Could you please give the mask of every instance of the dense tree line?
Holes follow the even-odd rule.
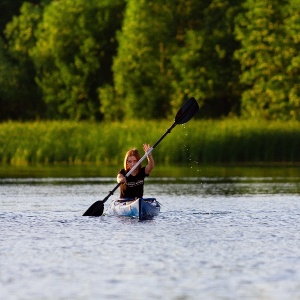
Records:
[[[298,0],[152,0],[59,0],[19,1],[0,0],[0,106],[0,120],[62,119],[85,120],[119,120],[133,118],[158,119],[173,115],[185,99],[194,95],[201,107],[200,117],[213,118],[232,116],[286,120],[291,119],[300,120],[300,19]]]

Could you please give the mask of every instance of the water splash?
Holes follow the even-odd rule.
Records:
[[[192,169],[196,169],[196,172],[199,173],[201,172],[201,169],[199,167],[199,162],[193,158],[193,156],[189,148],[186,144],[183,145],[184,149],[183,150],[185,154],[186,159],[188,162],[189,167]],[[186,131],[185,135],[188,140],[188,132]],[[199,174],[198,175],[199,177]]]

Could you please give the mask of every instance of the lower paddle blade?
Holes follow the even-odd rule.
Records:
[[[175,118],[175,123],[178,124],[183,124],[187,122],[198,112],[199,108],[199,106],[197,102],[194,97],[189,98],[180,109],[176,115]]]
[[[102,215],[104,210],[104,202],[99,200],[92,204],[88,209],[83,215],[84,216],[91,216],[98,217]]]

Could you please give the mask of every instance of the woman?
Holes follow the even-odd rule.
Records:
[[[143,197],[144,178],[148,176],[154,167],[154,161],[151,153],[147,156],[148,162],[147,167],[143,167],[142,168],[140,164],[127,178],[126,174],[134,167],[141,157],[137,149],[133,148],[128,151],[125,156],[124,161],[124,169],[120,170],[117,176],[117,182],[122,183],[120,187],[120,198],[139,198]],[[146,152],[151,148],[149,144],[143,144],[143,150]]]

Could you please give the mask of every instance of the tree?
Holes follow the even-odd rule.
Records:
[[[40,91],[37,86],[34,79],[35,75],[34,67],[31,59],[28,53],[35,43],[34,31],[41,18],[42,12],[42,7],[25,2],[20,9],[20,15],[13,17],[12,21],[6,25],[5,36],[7,40],[7,44],[2,43],[2,56],[0,57],[1,65],[0,79],[1,83],[1,101],[4,102],[1,119],[33,119],[37,118],[41,115],[44,108],[41,98]]]
[[[176,91],[173,95],[173,103],[177,102],[192,95],[198,100],[202,107],[200,113],[203,117],[216,117],[225,116],[230,113],[239,114],[239,104],[240,88],[238,84],[239,67],[239,63],[233,59],[233,53],[239,47],[239,43],[235,39],[233,32],[234,28],[234,17],[241,8],[241,1],[235,0],[228,0],[198,1],[193,1],[193,5],[186,28],[182,45],[172,59],[176,72],[178,78],[172,82]]]
[[[298,120],[300,120],[300,89],[299,85],[300,79],[300,25],[299,2],[296,0],[290,0],[287,8],[287,12],[286,17],[284,21],[285,31],[284,47],[283,48],[282,54],[287,62],[286,69],[286,73],[288,84],[286,84],[286,90],[285,90],[288,100],[287,118]]]
[[[127,6],[122,29],[118,36],[119,45],[118,52],[113,64],[114,78],[114,86],[116,95],[114,98],[114,106],[119,108],[117,115],[123,114],[124,118],[146,118],[146,119],[166,117],[169,111],[169,101],[172,90],[171,83],[173,76],[172,71],[171,60],[176,42],[177,25],[174,18],[179,1],[166,0],[160,1],[129,0]]]
[[[244,5],[245,12],[237,17],[236,22],[236,38],[241,41],[241,49],[236,51],[236,57],[240,61],[242,69],[241,81],[246,87],[242,95],[242,116],[269,119],[299,119],[299,90],[298,86],[299,78],[299,27],[299,15],[296,1],[263,0],[261,1],[247,0]]]
[[[25,0],[13,0],[15,1],[7,0],[1,0],[0,5],[0,30],[2,36],[4,37],[4,36],[3,32],[7,23],[11,20],[14,15],[17,15],[21,6],[24,1]]]
[[[14,72],[16,71],[13,64],[10,60],[5,44],[2,38],[0,36],[0,87],[1,85],[0,94],[0,104],[1,108],[0,113],[0,120],[8,119],[11,118],[12,111],[14,111],[15,104],[13,94],[14,89],[15,90],[16,86],[14,78]]]
[[[99,102],[97,92],[98,87],[112,82],[111,64],[116,48],[115,32],[120,26],[124,4],[122,0],[110,0],[102,1],[92,0],[88,1],[82,0],[67,0],[63,1],[52,1],[44,10],[43,20],[40,24],[37,34],[37,43],[30,53],[34,61],[37,72],[37,82],[43,92],[43,97],[53,118],[88,119],[100,119]]]
[[[6,37],[3,33],[7,24],[12,21],[13,17],[19,15],[20,8],[21,8],[23,4],[28,5],[26,4],[31,4],[35,6],[38,6],[42,4],[46,4],[50,2],[52,0],[26,0],[28,1],[22,0],[1,0],[0,3],[0,31],[4,38]]]
[[[119,111],[116,115],[120,115],[120,110],[127,118],[159,118],[174,114],[183,101],[193,96],[203,104],[205,113],[211,116],[225,115],[231,112],[237,112],[239,108],[239,86],[235,83],[238,82],[239,63],[233,59],[233,52],[238,48],[239,43],[235,41],[233,33],[234,25],[234,17],[240,8],[240,1],[236,0],[227,1],[215,0],[209,2],[202,0],[153,1],[129,0],[125,16],[122,30],[118,37],[119,44],[118,53],[113,65],[114,75],[114,84],[116,95],[112,100]]]

